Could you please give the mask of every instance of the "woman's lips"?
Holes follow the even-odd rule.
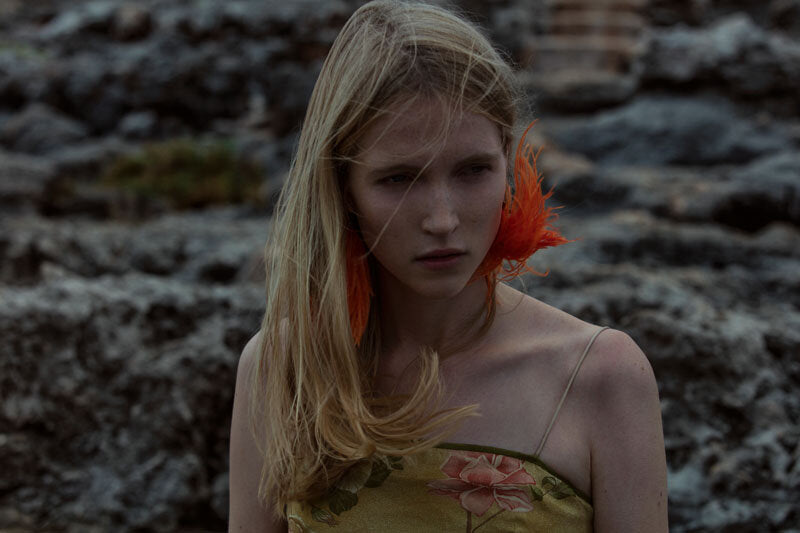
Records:
[[[434,270],[442,270],[451,268],[457,265],[465,254],[462,252],[455,252],[451,253],[428,255],[416,259],[427,268]]]

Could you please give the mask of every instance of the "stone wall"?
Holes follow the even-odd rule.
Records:
[[[263,307],[262,248],[269,225],[269,209],[234,205],[179,212],[153,198],[135,197],[104,187],[100,176],[115,157],[136,152],[143,143],[178,137],[229,142],[238,157],[257,163],[264,171],[263,196],[272,197],[281,184],[315,76],[337,31],[360,1],[114,1],[0,0],[0,339],[0,531],[124,531],[225,530],[227,510],[227,444],[234,377],[239,351],[258,327]],[[582,318],[627,331],[652,361],[660,387],[670,478],[670,515],[672,531],[793,531],[800,522],[800,200],[800,4],[797,0],[739,1],[582,0],[460,2],[515,62],[537,123],[533,142],[546,145],[540,163],[562,206],[560,226],[575,243],[536,255],[532,265],[550,276],[524,280],[527,292]]]

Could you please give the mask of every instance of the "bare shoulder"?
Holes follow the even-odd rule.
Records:
[[[256,365],[260,363],[260,359],[264,348],[261,343],[263,339],[263,332],[259,329],[249,340],[244,347],[239,359],[237,375],[237,389],[239,380],[251,377]],[[286,335],[286,330],[288,327],[288,321],[284,318],[280,324],[280,332],[282,337]],[[282,338],[279,342],[283,343],[286,340]]]
[[[598,401],[620,398],[627,398],[632,400],[657,397],[657,386],[652,367],[643,351],[629,335],[621,331],[613,329],[606,329],[598,334],[593,344],[582,371],[584,385]]]
[[[558,365],[571,370],[579,356],[589,344],[595,334],[600,332],[592,342],[590,349],[578,375],[583,387],[588,389],[594,395],[618,394],[622,390],[630,394],[651,394],[657,391],[652,368],[645,354],[629,335],[621,331],[609,328],[602,330],[600,326],[587,322],[566,312],[507,286],[503,286],[502,293],[505,308],[510,310],[507,323],[502,332],[503,338],[513,338],[518,344],[529,340],[539,347],[544,347],[555,356]]]
[[[638,439],[646,432],[661,433],[660,405],[657,383],[651,364],[642,350],[627,333],[611,328],[601,330],[595,326],[592,332],[597,334],[587,353],[573,388],[585,424],[592,449],[608,446],[621,448]]]
[[[667,531],[666,474],[666,462],[657,383],[651,365],[640,347],[624,332],[608,329],[598,335],[587,356],[576,383],[577,395],[588,433],[591,458],[591,490],[595,508],[595,531]]]
[[[261,333],[260,331],[253,335],[246,344],[241,353],[238,364],[237,377],[237,383],[251,376],[253,370],[258,358],[261,339]]]
[[[234,394],[235,407],[239,407],[239,411],[233,414],[246,414],[245,407],[250,404],[253,380],[255,375],[255,371],[259,362],[260,354],[261,333],[260,331],[251,337],[244,347],[239,357],[237,368],[236,383]]]
[[[259,362],[261,347],[261,335],[256,333],[246,344],[239,359],[231,425],[230,452],[229,460],[230,466],[229,485],[230,489],[229,506],[229,531],[238,533],[255,532],[267,533],[286,531],[286,526],[272,514],[271,509],[261,501],[258,495],[263,465],[263,458],[259,444],[256,440],[258,435],[263,435],[263,427],[252,428],[249,409],[252,397],[254,372]]]

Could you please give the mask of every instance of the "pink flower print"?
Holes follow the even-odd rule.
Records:
[[[535,484],[534,478],[524,469],[522,460],[497,454],[474,452],[453,452],[440,468],[450,478],[431,481],[427,483],[431,493],[450,497],[458,501],[465,510],[477,516],[482,516],[495,502],[503,510],[518,512],[527,512],[533,509],[529,494],[521,487]]]

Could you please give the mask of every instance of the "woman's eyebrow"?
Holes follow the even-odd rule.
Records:
[[[377,167],[369,171],[367,175],[371,178],[384,176],[400,172],[419,172],[423,166],[408,162],[400,162]],[[453,166],[459,167],[477,163],[493,163],[500,158],[501,153],[497,151],[489,151],[472,154],[457,161]]]
[[[421,167],[408,163],[397,163],[375,168],[368,172],[367,176],[370,178],[382,177],[396,173],[407,172],[419,172]]]
[[[476,163],[493,163],[500,158],[501,154],[502,153],[495,151],[489,152],[483,152],[471,155],[462,159],[457,162],[455,166],[463,166]]]

